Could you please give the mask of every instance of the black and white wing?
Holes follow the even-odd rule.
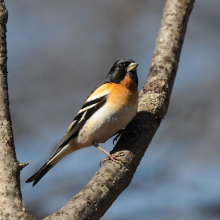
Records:
[[[56,150],[53,154],[50,159],[54,157],[70,140],[78,136],[78,134],[80,130],[88,119],[100,108],[105,104],[108,96],[109,92],[105,92],[107,93],[104,93],[100,96],[95,97],[91,99],[87,99],[87,100],[82,107],[70,125],[67,130],[59,145]]]
[[[56,150],[47,162],[33,175],[25,182],[30,182],[34,181],[33,186],[38,183],[41,178],[52,168],[64,157],[66,153],[65,154],[66,149],[65,147],[69,141],[77,136],[80,130],[86,122],[93,114],[94,113],[105,104],[108,97],[109,91],[105,91],[96,95],[92,94],[88,97],[86,101],[72,122],[67,130],[67,131]]]

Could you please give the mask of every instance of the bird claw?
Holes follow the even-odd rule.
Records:
[[[105,159],[103,159],[100,163],[100,168],[102,164],[105,164],[103,163],[109,160],[115,161],[116,163],[121,164],[117,161],[120,161],[124,164],[125,163],[122,159],[118,158],[115,157],[124,156],[125,155],[124,152],[119,152],[119,153],[113,156],[114,155],[111,155]]]
[[[122,135],[122,132],[121,132],[116,135],[116,136],[113,140],[113,145],[115,145],[114,142],[118,140],[117,139]]]
[[[116,136],[113,140],[113,145],[115,145],[114,142],[117,141],[118,138],[123,134],[134,134],[134,132],[126,129],[127,128],[123,129],[122,129],[115,134]]]
[[[116,136],[113,140],[113,145],[115,145],[114,142],[117,141],[118,138],[124,133],[128,133],[130,132],[125,129],[122,129],[115,134]]]

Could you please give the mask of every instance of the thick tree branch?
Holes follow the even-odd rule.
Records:
[[[107,161],[84,188],[81,192],[74,197],[60,210],[45,219],[92,219],[96,220],[101,218],[114,201],[119,195],[129,184],[145,152],[168,109],[170,96],[172,89],[177,69],[188,20],[190,14],[193,6],[194,0],[167,0],[165,7],[160,30],[148,78],[140,95],[140,100],[138,113],[134,120],[127,127],[132,131],[134,135],[123,135],[120,139],[113,151],[114,152],[123,151],[125,155],[121,158],[126,162],[120,165],[111,161]],[[0,194],[1,192],[0,205],[0,217],[3,219],[35,219],[26,213],[20,189],[20,170],[27,164],[19,164],[16,158],[9,108],[7,77],[7,60],[6,37],[6,26],[8,15],[3,0],[0,0],[0,98]]]
[[[26,219],[33,219],[25,211],[21,193],[20,188],[20,167],[16,157],[13,136],[12,130],[11,119],[9,109],[8,89],[7,76],[7,59],[6,36],[6,25],[8,17],[8,13],[5,7],[4,1],[0,0],[0,186],[1,184],[0,191],[0,219],[22,219],[22,217]]]
[[[149,74],[143,89],[140,94],[140,101],[137,115],[128,127],[133,133],[133,135],[122,135],[113,152],[123,151],[126,154],[121,158],[125,161],[126,165],[120,165],[111,161],[104,162],[104,164],[87,185],[61,209],[56,213],[44,219],[74,219],[81,220],[86,219],[95,220],[100,219],[119,195],[129,184],[145,152],[168,109],[171,92],[178,67],[179,60],[187,25],[190,14],[193,7],[194,0],[167,0],[165,6],[159,34]]]

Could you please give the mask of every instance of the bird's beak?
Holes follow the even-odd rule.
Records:
[[[136,69],[139,64],[137,63],[131,63],[127,68],[127,72],[131,72],[136,70]]]

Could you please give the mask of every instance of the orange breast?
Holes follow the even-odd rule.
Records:
[[[108,102],[113,106],[114,106],[116,111],[117,111],[121,110],[124,106],[128,106],[127,107],[136,105],[138,101],[138,95],[137,84],[127,75],[121,82],[121,84],[114,84],[116,83],[111,84],[112,86],[112,90],[110,94],[109,93]]]

